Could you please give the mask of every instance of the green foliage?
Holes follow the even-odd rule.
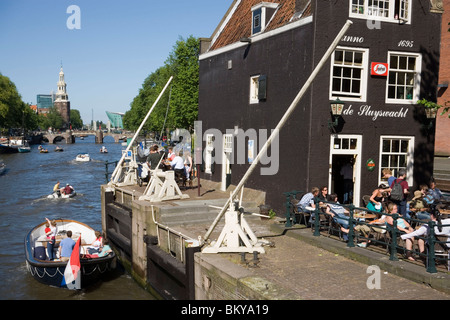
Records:
[[[449,109],[450,111],[450,107],[444,107],[434,102],[429,101],[425,99],[424,99],[417,101],[417,104],[421,104],[422,105],[426,108],[431,109],[441,109],[442,107],[442,110],[440,114],[441,116],[446,114],[447,112],[448,114],[449,112],[448,117],[450,118],[450,114]]]
[[[15,85],[8,77],[4,76],[0,73],[0,128],[17,128],[22,126],[22,122],[24,111],[24,104],[19,93],[18,92]]]
[[[198,70],[199,40],[191,36],[185,40],[181,38],[177,41],[164,65],[151,74],[146,78],[138,95],[134,98],[129,111],[125,113],[123,120],[125,129],[134,130],[138,128],[170,77],[174,77],[170,86],[154,109],[147,122],[144,126],[144,130],[160,132],[164,125],[167,112],[167,120],[165,124],[165,128],[186,128],[193,127],[193,123],[197,119],[198,111]]]
[[[39,125],[41,129],[46,130],[50,127],[53,128],[57,128],[55,129],[61,128],[63,124],[63,120],[62,117],[56,109],[57,108],[51,107],[53,108],[50,108],[48,113],[44,115],[44,114],[39,115]]]
[[[71,109],[70,112],[70,120],[72,127],[72,129],[82,129],[83,125],[83,120],[82,122],[81,116],[79,110],[73,109]]]

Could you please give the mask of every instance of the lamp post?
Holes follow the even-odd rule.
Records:
[[[328,125],[329,129],[333,132],[335,132],[335,130],[339,123],[339,118],[341,115],[343,111],[343,109],[345,105],[338,97],[336,100],[331,102],[330,104],[332,116],[332,120],[329,120]]]

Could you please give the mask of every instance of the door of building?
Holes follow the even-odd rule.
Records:
[[[329,175],[329,193],[336,193],[340,203],[352,203],[356,206],[360,206],[361,197],[360,193],[361,179],[361,161],[362,139],[362,135],[347,135],[337,134],[331,136],[330,141]]]

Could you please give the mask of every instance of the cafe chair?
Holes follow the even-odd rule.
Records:
[[[368,207],[366,206],[368,205],[370,201],[370,197],[372,196],[369,195],[364,195],[362,198],[362,200],[364,207]]]
[[[299,209],[297,205],[299,201],[296,197],[290,200],[290,201],[292,213],[294,217],[294,224],[299,223],[297,224],[302,224],[302,222],[307,227],[308,227],[310,218],[312,213],[308,211],[304,212],[303,210]]]

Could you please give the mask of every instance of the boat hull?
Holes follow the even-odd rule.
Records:
[[[67,288],[67,286],[62,284],[67,263],[62,261],[51,261],[45,260],[46,256],[46,248],[36,243],[41,243],[40,239],[46,224],[42,223],[34,228],[26,235],[24,243],[27,269],[34,278],[41,283],[51,286],[63,288]],[[104,275],[116,268],[116,256],[113,251],[104,257],[86,259],[81,256],[80,260],[81,270],[81,288],[86,288],[99,280]],[[57,220],[58,226],[58,230],[65,227],[69,230],[75,230],[79,226],[78,230],[85,238],[87,242],[91,244],[92,236],[95,238],[94,230],[88,226],[80,222],[66,219]]]

